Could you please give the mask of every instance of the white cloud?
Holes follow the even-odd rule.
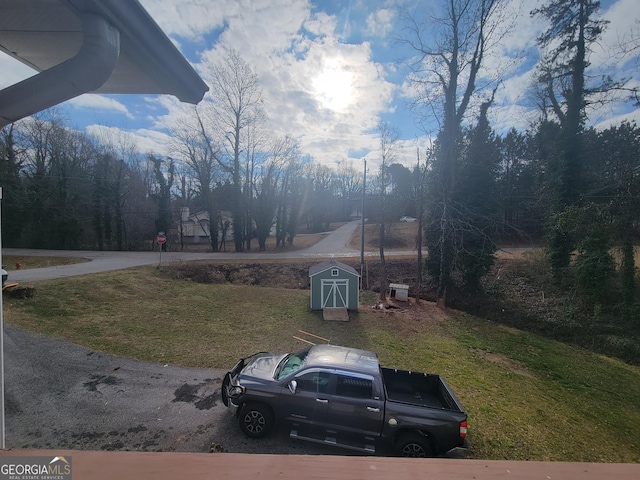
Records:
[[[395,153],[395,157],[393,163],[399,163],[408,168],[411,169],[417,165],[419,160],[420,165],[425,166],[425,151],[430,148],[435,138],[424,136],[413,139],[399,140],[396,146]],[[374,163],[377,167],[379,163],[378,160],[374,158]],[[418,156],[418,149],[419,151],[419,159]]]
[[[599,130],[608,128],[619,125],[624,122],[634,122],[638,125],[640,125],[640,109],[635,109],[613,116],[609,116],[598,123],[594,127]]]
[[[546,27],[546,20],[537,15],[532,17],[531,12],[535,9],[541,6],[540,0],[522,0],[519,2],[505,2],[502,14],[505,24],[510,27],[508,33],[501,43],[501,48],[504,54],[511,56],[530,49],[535,47],[536,39]]]
[[[74,98],[64,103],[78,109],[87,109],[107,111],[123,114],[129,119],[133,119],[134,117],[129,111],[127,107],[122,103],[114,99],[102,95],[92,94],[86,94]]]
[[[613,54],[620,49],[620,44],[627,42],[634,31],[636,36],[638,33],[640,18],[640,13],[637,0],[618,0],[609,8],[603,12],[603,19],[611,23],[606,26],[602,35],[602,39],[593,46],[593,53],[590,58],[592,64],[596,66],[610,66],[613,61],[614,66],[618,66],[618,62],[626,60],[622,56]]]
[[[225,49],[233,49],[239,52],[246,62],[253,65],[258,65],[264,61],[265,57],[282,54],[288,51],[296,41],[300,40],[300,30],[310,16],[310,6],[306,0],[263,0],[250,2],[252,5],[235,12],[228,13],[226,17],[226,28],[219,38],[217,44],[203,54],[203,62],[218,59],[218,52]],[[313,27],[319,32],[324,32],[329,28],[331,17],[320,14],[315,17],[316,23]]]
[[[166,145],[168,145],[170,138],[167,134],[154,130],[145,129],[127,130],[117,127],[111,127],[97,124],[93,124],[86,127],[87,134],[92,135],[102,143],[108,145],[114,146],[123,145],[134,145],[137,152],[144,154],[166,155]]]
[[[530,128],[539,117],[539,112],[530,106],[526,106],[506,103],[490,110],[488,115],[493,129],[500,134],[503,135],[513,128],[522,132]]]
[[[395,12],[390,9],[383,8],[370,13],[367,17],[366,21],[367,29],[367,33],[374,36],[384,37],[391,33],[395,16]]]
[[[167,35],[172,36],[178,36],[193,41],[200,41],[204,35],[214,29],[222,27],[227,16],[235,14],[242,9],[242,2],[234,1],[186,0],[140,0],[144,7]]]
[[[189,104],[183,103],[173,96],[161,95],[162,96],[145,97],[145,110],[147,113],[147,120],[151,123],[151,128],[170,131],[176,127],[176,123],[181,121],[186,116],[190,116],[195,106]]]
[[[317,36],[330,36],[337,30],[337,20],[335,17],[331,16],[324,12],[317,12],[306,20],[303,25],[306,30],[310,33]]]
[[[248,9],[228,21],[228,29],[221,35],[219,44],[202,56],[208,62],[216,63],[225,48],[231,48],[239,52],[244,60],[253,68],[259,79],[264,94],[265,108],[270,120],[270,131],[277,136],[291,135],[299,140],[303,151],[324,165],[332,165],[343,159],[351,152],[367,151],[376,145],[368,133],[376,124],[380,113],[389,109],[395,87],[386,80],[383,66],[372,61],[371,47],[368,43],[356,44],[340,43],[337,18],[322,12],[311,14],[307,1],[291,2],[269,2],[269,8]]]
[[[135,142],[139,147],[139,152],[152,153],[160,155],[167,155],[167,147],[169,144],[171,139],[170,135],[155,130],[147,129],[139,129],[128,132],[132,135]]]
[[[311,43],[303,59],[288,58],[285,62],[278,58],[271,59],[275,66],[268,80],[272,88],[265,90],[266,107],[271,119],[274,131],[281,135],[288,133],[301,137],[302,148],[322,164],[331,164],[341,159],[348,151],[360,151],[375,148],[375,143],[369,133],[375,126],[381,113],[387,110],[393,96],[394,86],[385,80],[383,67],[371,61],[371,53],[368,44],[356,45],[339,44],[333,41]],[[331,95],[330,89],[345,88],[351,93],[345,108],[330,109],[331,102],[325,102],[324,95],[320,95],[316,87],[332,69],[343,72],[344,76],[351,84],[347,86],[327,85],[325,94]]]

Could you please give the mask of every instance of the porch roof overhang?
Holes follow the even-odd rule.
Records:
[[[125,94],[171,94],[183,102],[196,104],[202,99],[208,88],[198,74],[137,0],[0,0],[0,50],[29,66],[39,73],[0,91],[0,128],[20,119],[84,93]]]

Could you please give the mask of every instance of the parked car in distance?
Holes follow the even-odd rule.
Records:
[[[245,435],[252,438],[259,438],[268,434],[279,425],[287,429],[291,438],[351,449],[370,454],[392,452],[397,455],[413,457],[425,457],[439,455],[466,448],[467,414],[445,380],[438,375],[405,371],[381,367],[375,353],[359,349],[330,345],[314,345],[294,354],[274,354],[261,352],[242,359],[225,375],[222,386],[223,403],[233,410]]]
[[[415,222],[418,220],[414,217],[408,216],[403,216],[400,218],[400,222]]]

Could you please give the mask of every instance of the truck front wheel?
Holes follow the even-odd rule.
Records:
[[[399,456],[405,457],[424,458],[433,456],[433,450],[429,442],[429,439],[417,433],[407,433],[400,436],[395,446],[395,453]]]
[[[240,427],[246,436],[253,438],[260,438],[266,436],[273,428],[274,424],[273,415],[269,407],[265,405],[257,403],[243,405],[239,415],[239,421]]]

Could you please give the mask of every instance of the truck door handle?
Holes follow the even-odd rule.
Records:
[[[316,398],[316,402],[325,404],[329,402],[329,400],[328,399],[324,399]]]
[[[370,412],[379,413],[380,411],[380,409],[375,407],[367,406],[367,410]]]

